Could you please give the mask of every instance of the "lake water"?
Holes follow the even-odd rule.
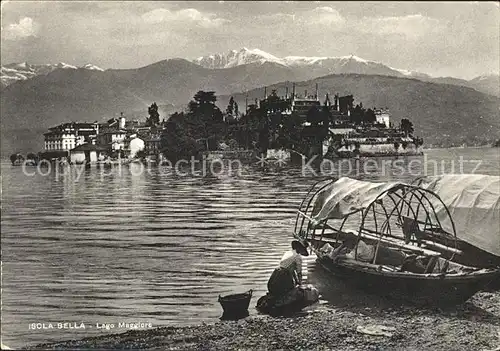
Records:
[[[140,172],[133,166],[124,167],[121,173],[98,168],[85,170],[76,181],[75,172],[63,175],[54,171],[47,175],[26,176],[21,168],[2,163],[2,202],[1,233],[2,255],[2,342],[11,347],[19,347],[37,343],[124,331],[117,326],[121,322],[145,322],[155,326],[195,324],[204,321],[215,321],[222,315],[217,295],[255,289],[250,310],[254,315],[256,299],[265,294],[267,279],[291,241],[296,209],[309,187],[326,176],[303,173],[301,167],[272,167],[266,170],[255,165],[239,173],[225,171],[205,177],[199,171],[188,175],[176,175],[167,167],[152,168],[147,172]],[[427,168],[428,174],[460,172],[460,159],[464,173],[500,174],[499,148],[470,149],[426,150],[426,157],[401,159],[398,168],[388,162],[382,170],[383,159],[350,161],[351,173],[345,161],[340,171],[327,173],[327,176],[346,175],[361,179],[380,180],[397,179],[410,180]],[[58,329],[57,323],[85,323],[85,329]],[[30,323],[52,323],[53,329],[30,329]],[[113,323],[116,327],[110,330],[96,329],[96,323]],[[306,270],[314,266],[314,261],[310,258]]]

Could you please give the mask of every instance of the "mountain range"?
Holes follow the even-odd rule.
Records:
[[[272,62],[286,67],[297,68],[307,68],[311,70],[316,70],[321,75],[336,73],[351,73],[374,74],[380,74],[400,76],[414,76],[431,77],[425,74],[406,70],[395,69],[378,62],[363,59],[354,55],[338,57],[316,57],[288,56],[280,58],[271,54],[258,49],[251,49],[243,48],[239,50],[232,50],[226,53],[220,53],[203,56],[192,61],[206,68],[217,69],[228,68],[253,63],[257,63]]]
[[[29,79],[39,75],[45,75],[57,69],[78,69],[78,67],[61,62],[56,64],[29,64],[25,62],[20,63],[14,63],[1,66],[0,71],[0,79],[2,87],[9,85],[17,81]],[[92,64],[87,64],[79,68],[93,70],[103,71],[105,70]]]
[[[354,55],[337,57],[316,57],[288,56],[281,58],[258,49],[251,49],[243,48],[239,50],[234,50],[224,53],[218,53],[200,57],[192,61],[209,69],[223,69],[247,64],[268,62],[290,68],[298,72],[303,76],[309,75],[308,79],[333,74],[353,73],[374,75],[383,75],[401,77],[414,78],[425,81],[469,87],[485,93],[500,96],[499,74],[495,74],[479,76],[469,80],[450,77],[433,77],[428,74],[411,70],[394,68],[379,62],[364,59]]]
[[[287,60],[287,64],[264,59],[247,63],[241,57],[224,61],[225,68],[206,68],[207,60],[194,62],[183,59],[171,59],[134,69],[92,69],[92,66],[80,67],[60,64],[61,67],[34,67],[27,64],[3,66],[12,69],[35,73],[2,88],[0,99],[1,113],[2,154],[17,151],[25,152],[41,150],[43,143],[43,133],[50,127],[66,121],[104,121],[123,112],[129,118],[146,118],[148,106],[155,101],[160,107],[161,118],[167,118],[170,113],[184,109],[189,101],[198,90],[213,90],[220,97],[218,105],[224,110],[230,95],[236,95],[242,111],[247,90],[251,101],[254,92],[258,97],[263,98],[263,87],[268,86],[268,93],[274,87],[281,89],[286,83],[290,89],[293,82],[297,82],[297,91],[308,85],[312,93],[316,81],[319,85],[320,95],[338,93],[350,93],[367,107],[389,107],[395,121],[407,117],[413,119],[417,133],[430,141],[438,141],[441,134],[450,134],[449,140],[460,140],[462,135],[470,136],[474,134],[486,138],[499,138],[498,98],[455,83],[427,81],[421,78],[410,78],[402,73],[388,74],[390,67],[353,57],[343,58],[345,64],[337,64],[346,71],[323,74],[333,67],[333,59],[296,58]],[[245,55],[250,62],[258,56]],[[478,78],[477,83],[485,82]]]
[[[360,74],[379,75],[414,78],[425,81],[469,87],[484,93],[500,96],[500,78],[498,74],[485,75],[476,77],[470,80],[451,77],[433,77],[428,74],[411,70],[394,68],[379,62],[364,59],[354,55],[335,57],[321,57],[287,56],[282,58],[258,49],[249,49],[244,47],[238,50],[231,50],[225,53],[215,53],[192,60],[192,62],[208,69],[224,69],[253,64],[271,63],[295,71],[289,78],[310,79],[331,74],[356,73]],[[90,64],[78,67],[61,62],[57,64],[44,64],[36,65],[23,62],[5,65],[1,67],[1,88],[20,80],[30,79],[38,75],[45,75],[57,69],[83,69],[105,71],[100,67]]]

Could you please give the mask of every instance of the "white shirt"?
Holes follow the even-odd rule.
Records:
[[[302,271],[302,256],[294,250],[290,250],[286,252],[285,253],[280,262],[279,267],[287,269],[291,269],[296,271],[299,277],[299,281],[301,279]]]

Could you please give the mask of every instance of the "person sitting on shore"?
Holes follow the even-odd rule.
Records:
[[[268,282],[268,293],[257,301],[257,308],[260,312],[269,314],[273,316],[283,315],[296,312],[318,301],[319,297],[319,291],[310,284],[304,285],[302,279],[302,268],[303,260],[302,256],[308,256],[307,241],[305,245],[298,241],[292,241],[292,250],[285,252],[277,268],[273,272]]]
[[[268,289],[270,294],[275,297],[283,296],[298,285],[302,284],[302,256],[308,256],[307,248],[303,244],[296,240],[292,241],[292,249],[286,252],[283,256],[278,267],[273,272],[268,282]]]

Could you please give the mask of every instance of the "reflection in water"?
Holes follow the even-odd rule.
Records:
[[[322,177],[303,176],[301,170],[292,168],[261,170],[250,166],[239,176],[231,174],[176,176],[168,167],[141,173],[132,165],[123,167],[121,174],[106,168],[83,169],[76,183],[74,169],[47,176],[24,176],[20,167],[2,164],[2,323],[3,342],[10,346],[18,347],[28,344],[111,332],[96,329],[95,323],[150,322],[154,325],[187,324],[216,320],[222,313],[217,296],[254,289],[250,313],[256,313],[253,307],[259,297],[265,294],[267,279],[291,241],[295,211],[309,187]],[[313,257],[309,257],[310,280],[333,305],[349,306],[353,292],[339,282],[319,279]],[[363,166],[366,160],[349,160],[337,171],[344,175],[358,163],[360,173],[355,178],[375,180],[399,179],[412,180],[412,176],[389,167],[382,176],[380,166]],[[472,157],[487,159],[478,172],[498,175],[498,150],[465,150]],[[28,323],[84,322],[95,327],[73,330],[28,330]],[[452,150],[436,150],[431,152],[438,160],[456,159],[459,154]]]

